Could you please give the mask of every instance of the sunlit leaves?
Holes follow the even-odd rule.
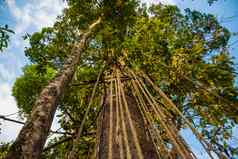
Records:
[[[6,155],[10,147],[11,143],[0,143],[0,158],[4,158]]]
[[[238,102],[237,97],[238,90],[234,85],[234,66],[229,54],[225,48],[230,37],[229,31],[221,26],[213,15],[205,14],[196,11],[186,10],[183,16],[176,7],[157,5],[150,8],[151,18],[146,17],[138,19],[136,24],[131,30],[131,36],[126,39],[124,46],[129,49],[128,62],[137,69],[143,69],[154,78],[167,94],[175,95],[184,100],[176,101],[178,105],[184,106],[184,113],[192,113],[191,117],[196,122],[197,126],[203,130],[203,134],[209,138],[216,137],[211,133],[218,127],[223,127],[220,137],[216,139],[216,147],[218,150],[218,143],[223,142],[219,147],[228,144],[226,139],[230,136],[231,132],[228,128],[232,127],[237,120],[235,116],[237,109],[235,106]],[[202,84],[204,88],[198,87]],[[223,135],[224,140],[221,139]],[[228,150],[230,154],[232,152]]]
[[[54,69],[51,68],[46,66],[46,69],[44,73],[39,72],[38,65],[28,65],[30,66],[26,66],[23,70],[23,76],[17,78],[13,88],[13,95],[16,99],[18,108],[23,111],[25,115],[29,114],[31,111],[34,104],[35,100],[39,94],[42,88],[47,84],[49,80],[53,78],[55,74],[56,73]]]

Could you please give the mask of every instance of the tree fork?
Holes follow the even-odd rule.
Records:
[[[76,44],[72,50],[71,54],[66,61],[62,69],[57,75],[41,92],[39,97],[36,101],[30,116],[20,132],[16,140],[11,147],[5,158],[6,159],[38,159],[42,151],[48,135],[59,100],[61,98],[70,82],[71,82],[73,76],[76,69],[76,66],[79,62],[81,53],[85,45],[87,40],[91,34],[93,29],[101,22],[101,18],[97,18],[99,19],[90,25],[87,31],[82,34],[80,42]]]

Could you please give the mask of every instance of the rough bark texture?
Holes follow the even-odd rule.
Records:
[[[89,37],[92,30],[101,20],[100,18],[89,27],[88,31],[83,34],[82,35],[80,43],[74,47],[70,56],[66,61],[61,72],[45,87],[40,94],[39,98],[37,99],[32,111],[31,115],[20,132],[16,140],[11,147],[5,159],[35,159],[39,158],[40,154],[41,153],[49,132],[53,119],[57,106],[57,104],[60,98],[64,93],[66,88],[71,81],[75,71],[75,66],[79,63],[80,55],[85,45],[87,38]]]
[[[100,120],[100,129],[99,127],[100,133],[98,139],[99,141],[97,149],[97,159],[104,159],[108,158],[115,159],[123,159],[127,158],[126,155],[126,151],[125,142],[119,139],[123,139],[122,125],[121,125],[123,121],[120,119],[117,119],[117,110],[116,106],[115,96],[113,97],[112,116],[113,117],[112,124],[112,148],[111,152],[112,156],[110,158],[109,155],[109,141],[110,137],[109,136],[110,132],[109,128],[110,118],[110,97],[108,97],[107,102],[102,112]],[[157,159],[158,157],[156,153],[155,147],[154,147],[150,136],[148,136],[148,133],[146,129],[146,126],[140,113],[137,105],[133,97],[126,95],[126,99],[128,103],[129,111],[131,115],[133,124],[135,127],[137,134],[137,135],[144,159]],[[126,115],[124,111],[124,113],[120,115],[123,115],[127,133],[127,138],[129,145],[131,159],[138,159],[138,155],[133,139],[131,130],[129,125],[127,116]],[[117,120],[119,120],[119,128],[117,132],[116,128],[116,124]],[[119,152],[121,151],[122,153]]]

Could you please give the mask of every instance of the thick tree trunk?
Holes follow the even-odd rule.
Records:
[[[41,153],[49,132],[52,122],[57,106],[58,101],[64,93],[66,88],[71,81],[75,71],[76,65],[79,63],[80,55],[85,45],[87,39],[90,35],[95,26],[100,23],[101,19],[100,17],[97,21],[90,25],[89,29],[84,33],[82,35],[80,43],[74,47],[70,56],[66,61],[61,72],[57,75],[55,79],[50,82],[42,91],[34,106],[30,117],[25,124],[21,131],[16,140],[11,147],[5,159],[35,159],[39,158],[40,154]]]
[[[101,113],[101,117],[99,119],[99,130],[96,157],[98,159],[127,159],[125,158],[132,159],[138,159],[142,158],[147,159],[157,159],[158,157],[154,146],[152,140],[147,131],[147,128],[140,113],[139,109],[135,100],[132,96],[126,95],[126,99],[128,104],[128,108],[136,133],[139,142],[139,146],[141,151],[141,155],[137,150],[131,127],[130,126],[128,115],[126,112],[125,104],[120,108],[119,104],[116,104],[115,95],[113,95],[112,103],[110,100],[110,96],[108,96],[106,105]],[[123,121],[126,130],[126,134],[123,128]],[[110,101],[112,104],[110,107]]]

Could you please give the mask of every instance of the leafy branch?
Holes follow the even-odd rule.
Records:
[[[4,48],[7,48],[8,46],[9,41],[10,37],[9,33],[10,35],[10,33],[14,34],[14,31],[8,28],[8,25],[6,25],[3,27],[0,26],[0,52],[2,52]]]

